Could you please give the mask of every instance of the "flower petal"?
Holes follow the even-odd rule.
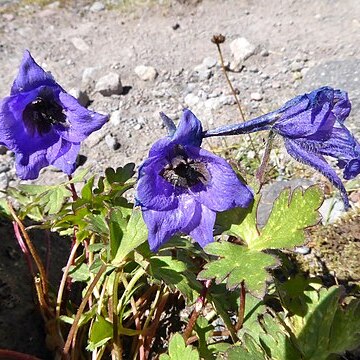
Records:
[[[156,252],[159,248],[162,245],[170,239],[174,235],[187,229],[188,224],[192,221],[194,216],[196,217],[196,211],[197,205],[195,200],[190,195],[183,195],[179,201],[178,206],[172,210],[162,211],[151,210],[146,208],[142,209],[143,218],[148,228],[148,240],[151,251]]]
[[[56,155],[54,160],[50,161],[50,165],[54,166],[64,172],[65,174],[70,175],[75,171],[76,167],[76,162],[77,158],[80,148],[80,143],[72,143],[62,139],[60,151]]]
[[[178,206],[177,189],[170,183],[165,180],[160,174],[161,171],[167,163],[166,159],[158,156],[156,157],[151,157],[144,161],[139,170],[136,199],[140,205],[152,210],[161,210],[161,211],[173,209]]]
[[[172,138],[173,142],[178,144],[187,145],[200,146],[202,141],[202,127],[201,123],[193,113],[188,109],[184,109],[182,117],[174,134]]]
[[[338,166],[342,169],[344,169],[344,178],[348,180],[357,176],[360,172],[358,164],[360,160],[360,145],[347,128],[342,123],[338,122],[336,127],[333,129],[331,138],[328,140],[323,142],[311,141],[305,139],[301,141],[301,146],[305,149],[313,149],[321,155],[330,156],[338,159]]]
[[[350,113],[351,109],[351,104],[349,100],[347,92],[340,90],[335,90],[334,95],[334,101],[336,102],[333,109],[333,112],[339,122],[344,122]]]
[[[272,112],[256,118],[245,122],[231,125],[227,125],[219,127],[215,129],[209,130],[204,132],[203,135],[204,138],[214,136],[233,135],[250,133],[258,131],[262,131],[271,129],[272,124],[278,119],[280,115],[276,112]]]
[[[196,185],[190,189],[191,193],[195,195],[200,203],[212,210],[217,211],[224,211],[236,207],[247,207],[253,200],[253,195],[249,188],[240,181],[231,166],[223,159],[203,149],[188,146],[186,149],[188,153],[193,159],[197,159],[206,164],[206,169],[209,171],[211,178],[210,182],[204,186],[204,184]]]
[[[288,152],[293,158],[300,162],[312,167],[324,175],[335,187],[339,189],[346,209],[350,208],[349,200],[346,191],[345,187],[343,185],[341,180],[333,169],[325,160],[320,153],[311,152],[307,149],[305,149],[295,140],[285,139],[285,145]]]
[[[172,119],[170,119],[167,115],[162,112],[160,112],[160,116],[163,121],[163,122],[166,127],[168,131],[168,135],[171,137],[173,136],[176,131],[176,126]]]
[[[108,120],[108,115],[103,115],[89,110],[80,105],[75,98],[65,92],[60,92],[59,99],[66,115],[67,127],[61,124],[54,126],[54,127],[61,137],[69,141],[78,143],[82,141],[93,132],[101,128]]]
[[[35,61],[27,49],[24,53],[22,61],[19,70],[19,72],[12,86],[11,91],[11,95],[17,94],[21,92],[28,92],[40,86],[45,85],[52,86],[56,85],[58,86],[50,73],[44,71]]]
[[[29,180],[36,179],[39,175],[40,170],[44,167],[48,166],[49,163],[46,157],[46,150],[44,149],[31,154],[16,153],[15,157],[16,173],[19,178],[25,180]]]
[[[331,136],[331,132],[336,119],[335,115],[331,111],[333,107],[333,98],[334,90],[330,88],[322,88],[307,94],[309,100],[307,108],[299,112],[294,113],[294,109],[291,108],[283,113],[278,121],[274,124],[274,130],[284,137],[291,138],[299,138],[306,137],[307,139],[322,140],[326,140]]]
[[[188,232],[186,231],[202,248],[206,246],[209,243],[214,241],[213,232],[216,216],[216,212],[211,210],[203,205],[199,204],[201,207],[200,214],[200,218],[198,224],[194,222],[189,224],[187,228],[190,229],[194,225],[195,225],[193,229]]]

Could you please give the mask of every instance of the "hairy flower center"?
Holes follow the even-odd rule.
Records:
[[[43,135],[49,132],[54,124],[64,123],[66,120],[66,116],[63,112],[63,108],[54,100],[45,95],[44,97],[40,95],[34,100],[26,106],[23,112],[23,120],[26,127],[32,137],[36,131],[39,135]]]
[[[204,163],[197,160],[193,160],[188,158],[183,148],[178,146],[179,153],[174,157],[172,158],[170,163],[166,165],[160,174],[165,180],[176,186],[185,188],[189,188],[199,183],[206,185],[210,179],[210,175]]]

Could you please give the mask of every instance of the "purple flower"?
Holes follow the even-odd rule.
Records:
[[[202,127],[200,122],[190,110],[185,109],[177,129],[172,120],[160,113],[169,130],[170,136],[159,140],[152,147],[149,153],[149,158],[145,160],[140,169],[136,196],[138,204],[142,207],[143,217],[149,231],[148,238],[151,250],[155,251],[171,237],[177,233],[188,234],[203,247],[213,240],[213,228],[217,211],[224,211],[236,207],[246,207],[254,200],[251,190],[239,180],[229,164],[223,159],[201,148],[202,136]]]
[[[203,137],[240,134],[264,130],[271,130],[284,138],[285,146],[289,154],[297,160],[314,168],[323,174],[340,190],[346,208],[350,207],[349,202],[343,183],[333,168],[329,165],[324,156],[329,156],[337,159],[339,167],[344,170],[343,175],[345,179],[352,179],[360,173],[360,145],[345,126],[344,122],[351,110],[351,105],[346,92],[328,87],[323,87],[309,93],[296,97],[288,102],[278,110],[240,124],[225,126],[205,132]]]
[[[51,74],[47,73],[34,61],[29,52],[25,51],[19,72],[12,86],[10,96],[0,100],[0,144],[4,145],[15,153],[16,169],[17,175],[22,179],[33,179],[37,178],[41,169],[49,165],[53,165],[69,175],[75,170],[76,160],[80,147],[80,142],[94,131],[100,129],[107,120],[107,116],[90,111],[78,104],[77,100],[64,91],[60,85],[56,83]]]

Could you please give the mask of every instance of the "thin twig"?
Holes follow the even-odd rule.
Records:
[[[241,118],[241,119],[244,123],[246,121],[244,113],[242,109],[240,101],[233,86],[229,77],[227,73],[227,70],[225,65],[223,56],[222,51],[220,46],[220,42],[217,42],[213,41],[217,47],[217,48],[219,55],[222,69],[225,76],[227,82],[235,99]],[[247,134],[248,136],[249,141],[253,151],[255,152],[255,157],[260,163],[260,159],[258,155],[254,144],[252,138],[250,134]],[[225,42],[225,37],[224,40]]]
[[[69,353],[70,347],[72,342],[76,337],[77,332],[78,328],[78,323],[87,303],[88,299],[100,278],[105,271],[107,266],[106,264],[103,264],[92,282],[89,287],[80,305],[76,315],[73,323],[71,327],[64,347],[63,353],[66,357]]]
[[[265,176],[268,163],[269,163],[270,155],[275,134],[270,130],[263,157],[260,165],[255,175],[259,182],[259,190],[260,190],[264,182],[264,178]]]

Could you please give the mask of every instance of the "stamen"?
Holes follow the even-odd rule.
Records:
[[[54,124],[65,123],[66,119],[66,115],[64,114],[63,109],[49,94],[43,93],[45,94],[40,94],[37,98],[27,105],[23,112],[23,120],[26,128],[31,136],[34,136],[35,132],[36,132],[41,136],[49,132]]]
[[[210,180],[210,175],[204,163],[197,160],[189,159],[184,149],[180,144],[175,147],[176,156],[171,159],[170,163],[166,165],[160,174],[165,180],[176,186],[184,188],[189,188],[199,183],[206,185]]]

